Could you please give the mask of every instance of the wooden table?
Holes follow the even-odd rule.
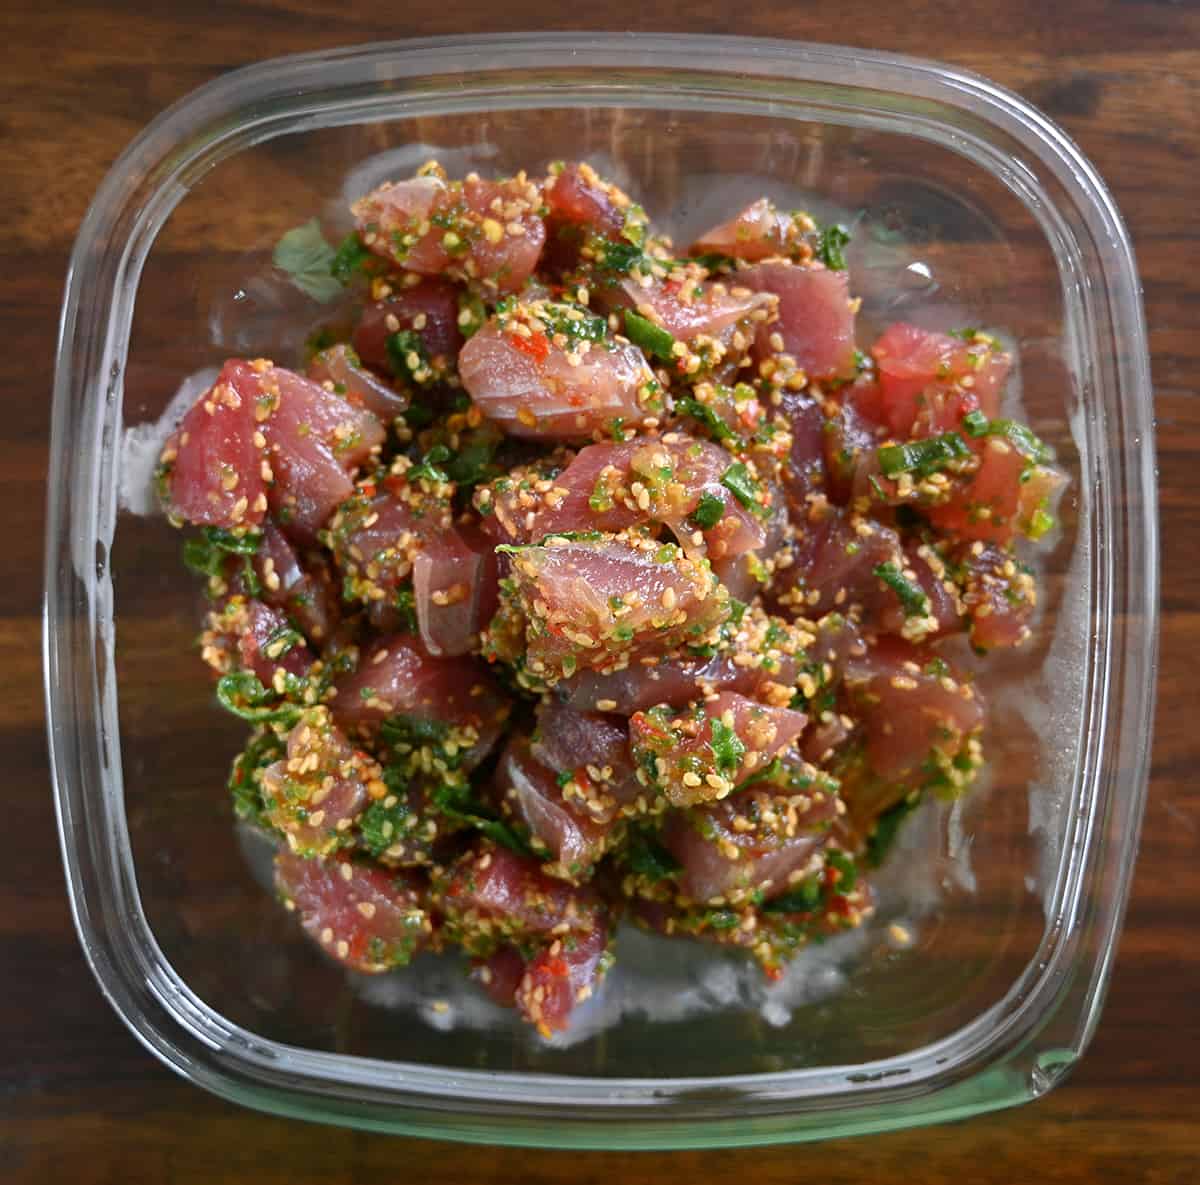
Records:
[[[318,0],[182,0],[154,7],[95,0],[8,2],[0,16],[3,159],[0,170],[3,330],[8,366],[0,431],[7,553],[0,589],[0,771],[0,1173],[0,1179],[24,1182],[359,1182],[371,1176],[427,1182],[790,1181],[817,1173],[824,1182],[1194,1182],[1200,1178],[1200,865],[1200,729],[1194,716],[1200,613],[1194,562],[1200,548],[1200,77],[1200,8],[1192,0],[1092,3],[1087,0],[882,4],[861,0],[760,4],[683,0],[672,8],[615,0],[586,14],[591,27],[735,32],[843,42],[936,57],[980,71],[1020,92],[1061,122],[1105,175],[1132,230],[1143,276],[1157,396],[1164,547],[1163,635],[1153,779],[1135,891],[1104,1018],[1091,1050],[1067,1084],[1035,1105],[954,1125],[810,1147],[672,1155],[484,1150],[305,1126],[236,1109],[192,1087],[159,1066],[128,1034],[105,1004],[84,964],[68,917],[46,773],[38,647],[44,464],[54,337],[68,249],[88,201],[112,159],[152,114],[197,85],[234,66],[278,54],[404,35],[562,26],[572,10],[520,0],[505,7],[468,0],[423,12],[392,3],[329,4]]]

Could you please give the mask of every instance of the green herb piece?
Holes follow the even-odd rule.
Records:
[[[1009,419],[989,420],[982,411],[976,409],[966,414],[961,421],[968,434],[974,438],[994,436],[1006,439],[1023,455],[1037,464],[1045,464],[1054,459],[1054,451],[1043,442],[1025,425]]]
[[[831,270],[846,270],[847,266],[844,250],[851,240],[851,235],[845,227],[839,224],[831,224],[820,231],[816,251],[818,258]]]
[[[483,325],[487,319],[486,308],[481,298],[477,294],[464,292],[459,295],[458,300],[459,315],[456,321],[460,331],[465,339],[472,337]]]
[[[626,862],[631,872],[653,882],[667,879],[682,870],[682,865],[664,848],[650,832],[643,828],[631,828],[626,846]]]
[[[256,675],[248,671],[237,671],[222,676],[217,682],[216,693],[219,703],[228,711],[244,720],[256,723],[277,722],[291,724],[298,718],[302,710],[298,705],[280,700],[274,690],[265,688]]]
[[[436,413],[429,406],[417,403],[413,403],[401,414],[407,426],[415,431],[428,427],[433,421]]]
[[[891,562],[880,564],[873,568],[873,574],[894,591],[907,617],[924,617],[929,615],[930,609],[929,599],[917,585],[905,577],[897,565]]]
[[[614,508],[614,501],[606,485],[603,475],[597,478],[588,500],[589,507],[593,512],[598,514],[606,512]]]
[[[500,819],[473,796],[468,785],[447,783],[435,788],[429,796],[433,806],[446,817],[473,828],[495,843],[523,856],[530,857],[535,855],[526,839],[520,835],[507,823]]]
[[[714,440],[721,441],[733,438],[735,434],[716,412],[713,408],[691,397],[682,397],[675,400],[675,409],[677,413],[692,417],[705,427]]]
[[[385,345],[388,357],[395,375],[421,385],[430,382],[433,377],[426,348],[422,336],[418,331],[407,329],[388,335]]]
[[[880,867],[896,840],[901,824],[913,813],[920,801],[920,795],[915,795],[902,800],[879,815],[866,845],[866,862],[872,867]]]
[[[493,461],[502,438],[497,434],[493,436],[480,433],[475,435],[456,452],[444,459],[444,470],[449,479],[457,484],[459,489],[467,489],[495,477],[500,470]]]
[[[264,816],[264,806],[255,774],[284,757],[286,749],[285,741],[269,729],[262,729],[253,734],[243,750],[233,762],[227,785],[232,797],[235,815],[242,820],[264,826],[270,826]]]
[[[339,343],[339,337],[334,331],[327,327],[323,327],[315,332],[306,340],[304,348],[306,360],[311,361],[312,358]]]
[[[385,806],[383,800],[371,803],[362,816],[359,825],[360,838],[363,845],[372,857],[379,858],[385,851],[404,837],[407,832],[411,810],[406,802],[398,801],[390,806]]]
[[[758,768],[737,785],[736,790],[741,791],[755,784],[775,780],[783,770],[783,765],[780,757],[774,757],[769,763]]]
[[[674,347],[677,341],[668,331],[627,308],[624,312],[624,326],[626,335],[632,343],[640,347],[646,354],[665,362],[671,362],[675,360]]]
[[[425,481],[437,484],[445,483],[451,480],[448,473],[438,466],[450,459],[452,455],[451,451],[446,445],[438,444],[430,448],[420,463],[410,467],[406,475],[409,482],[420,481]]]
[[[596,244],[598,250],[597,265],[602,270],[626,275],[637,266],[646,262],[646,258],[641,248],[633,243],[604,241]]]
[[[724,909],[707,910],[703,918],[710,929],[721,931],[735,929],[741,923],[741,916],[732,910]]]
[[[857,869],[852,859],[848,854],[836,849],[826,851],[825,862],[827,867],[831,867],[837,871],[838,877],[835,888],[837,893],[844,896],[852,892],[857,883],[858,875]]]
[[[607,339],[607,323],[605,318],[589,312],[580,306],[569,302],[554,303],[548,302],[541,306],[539,316],[546,324],[552,334],[560,333],[566,336],[573,345],[581,341],[600,343]]]
[[[289,626],[282,626],[271,633],[264,642],[261,649],[263,654],[272,661],[277,661],[292,651],[296,646],[305,644],[305,639],[301,633]]]
[[[202,528],[199,535],[186,540],[183,546],[183,559],[186,566],[195,573],[211,578],[221,576],[228,556],[239,556],[242,560],[242,579],[248,593],[254,597],[261,593],[260,583],[251,559],[261,545],[262,535],[258,532],[235,533],[225,529],[211,526]]]
[[[398,714],[386,718],[380,725],[380,737],[389,747],[406,746],[414,748],[430,745],[437,745],[445,740],[450,730],[449,725],[439,720],[418,718]]]
[[[961,423],[966,432],[973,438],[980,438],[987,433],[989,426],[989,421],[985,414],[979,409],[974,409],[963,416]]]
[[[714,271],[724,267],[733,265],[737,262],[731,257],[721,253],[712,252],[701,254],[693,257],[694,261],[709,271]]]
[[[1056,526],[1056,519],[1040,506],[1032,513],[1025,531],[1026,536],[1034,542],[1038,541]]]
[[[253,531],[241,533],[236,533],[220,527],[204,527],[201,532],[210,546],[225,552],[242,555],[250,555],[258,552],[262,539],[261,533]]]
[[[813,876],[781,895],[763,905],[764,912],[773,913],[808,913],[814,911],[822,901],[822,884],[819,876]]]
[[[395,595],[393,603],[399,615],[401,628],[404,632],[416,633],[418,626],[418,621],[415,606],[415,595],[411,586],[406,585],[399,588]]]
[[[744,462],[738,461],[728,467],[722,475],[720,480],[722,485],[730,491],[744,507],[761,518],[770,512],[759,501],[759,485]]]
[[[740,624],[748,608],[747,604],[731,596],[729,599],[729,620],[730,624],[736,627]]]
[[[648,219],[644,208],[636,203],[632,203],[625,209],[622,231],[622,237],[630,243],[640,248],[645,246],[646,228]]]
[[[957,432],[949,432],[938,436],[901,444],[881,446],[878,450],[878,457],[881,469],[885,476],[893,478],[903,473],[913,473],[919,476],[926,476],[941,469],[949,463],[970,458],[972,454],[962,437]]]
[[[718,718],[714,717],[709,719],[712,738],[710,745],[717,768],[724,773],[733,773],[739,768],[746,751],[745,745],[734,729],[728,726]]]
[[[336,253],[323,236],[318,219],[314,217],[309,222],[288,231],[277,242],[272,257],[274,265],[288,275],[294,285],[315,300],[325,303],[335,298],[342,290],[342,284],[330,273]]]
[[[587,530],[554,532],[543,537],[539,542],[538,546],[544,545],[549,539],[560,539],[570,542],[596,542],[601,540],[605,537],[603,532],[593,529],[585,529]],[[495,549],[500,551],[500,546]]]
[[[350,232],[342,241],[334,253],[329,265],[330,275],[343,284],[348,284],[356,274],[364,270],[364,266],[371,258],[371,253],[364,245],[356,232]]]
[[[1012,420],[993,420],[989,423],[986,435],[1003,437],[1027,458],[1038,464],[1046,464],[1054,459],[1054,451],[1045,444],[1025,425]]]
[[[701,496],[696,508],[692,515],[692,519],[701,530],[708,530],[714,527],[724,517],[725,506],[720,498],[712,494],[705,492]]]

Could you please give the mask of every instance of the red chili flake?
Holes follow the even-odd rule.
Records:
[[[548,960],[544,965],[547,972],[551,975],[557,977],[566,977],[568,973],[568,968],[566,962],[560,958],[556,957]]]
[[[538,362],[542,362],[547,358],[550,351],[550,346],[545,334],[537,333],[528,338],[514,333],[509,335],[509,340],[513,347],[531,357]]]
[[[783,968],[776,966],[764,968],[764,973],[768,979],[774,982],[780,980],[783,976]]]
[[[757,400],[751,400],[739,414],[740,421],[748,428],[753,429],[757,426],[762,414],[761,406]]]

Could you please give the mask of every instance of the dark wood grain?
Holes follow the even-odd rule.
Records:
[[[1163,534],[1164,616],[1152,785],[1136,887],[1103,1021],[1092,1047],[1068,1084],[1034,1105],[956,1125],[803,1148],[674,1155],[489,1151],[304,1126],[241,1111],[193,1088],[158,1066],[124,1030],[98,993],[78,949],[64,898],[44,754],[38,640],[44,466],[53,347],[67,253],[86,204],[112,159],[152,113],[220,72],[266,56],[403,35],[570,27],[579,7],[468,1],[422,10],[392,3],[329,4],[327,0],[185,0],[153,7],[98,0],[18,4],[0,10],[0,214],[0,315],[6,346],[0,494],[5,511],[6,573],[0,584],[0,767],[5,773],[0,831],[0,1178],[16,1182],[194,1183],[220,1181],[349,1183],[397,1177],[430,1183],[684,1180],[790,1182],[818,1172],[823,1181],[1192,1183],[1200,1178],[1200,784],[1195,682],[1200,629],[1195,560],[1200,551],[1200,380],[1200,7],[1189,0],[1091,0],[878,4],[870,0],[815,0],[802,4],[685,0],[668,8],[618,0],[588,10],[588,27],[720,31],[835,41],[936,57],[979,70],[1040,104],[1070,132],[1107,178],[1133,234],[1143,277],[1157,394]]]

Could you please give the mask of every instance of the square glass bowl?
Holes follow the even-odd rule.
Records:
[[[129,1027],[157,1056],[194,1082],[252,1107],[387,1131],[471,1140],[566,1146],[653,1147],[747,1144],[874,1130],[963,1115],[1032,1098],[1052,1086],[1081,1054],[1096,1023],[1129,884],[1146,782],[1156,644],[1157,546],[1150,384],[1136,273],[1126,232],[1097,174],[1060,131],[1018,98],[973,75],[925,62],[830,47],[737,39],[646,35],[531,35],[404,42],[268,62],[217,79],[153,121],[111,170],[78,233],[63,311],[54,403],[45,632],[50,747],[69,891],[84,949],[102,988]],[[804,954],[781,986],[766,991],[730,954],[623,933],[613,977],[571,1037],[550,1042],[477,1000],[452,962],[430,960],[386,978],[351,977],[321,958],[261,886],[262,853],[233,827],[223,784],[242,726],[220,714],[192,646],[201,607],[194,580],[180,566],[178,535],[148,511],[147,466],[179,382],[240,353],[294,363],[310,327],[329,315],[270,269],[271,247],[284,231],[319,214],[332,237],[346,227],[346,201],[433,154],[454,173],[536,170],[555,158],[588,159],[626,185],[680,240],[758,193],[854,223],[850,264],[866,330],[898,317],[941,328],[970,322],[1000,331],[1018,358],[1011,400],[1057,450],[1071,482],[1055,544],[1043,561],[1046,593],[1034,642],[981,668],[981,686],[991,702],[990,783],[953,807],[931,807],[909,826],[880,884],[880,914],[862,933]]]

